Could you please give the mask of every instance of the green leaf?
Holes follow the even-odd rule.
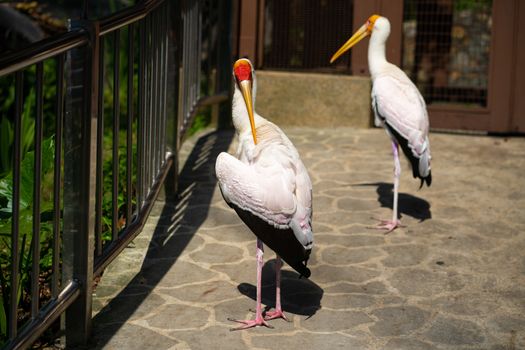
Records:
[[[6,334],[7,332],[7,323],[6,312],[4,308],[4,302],[3,300],[4,296],[2,295],[0,295],[0,333],[2,334]]]
[[[6,118],[1,118],[0,123],[0,179],[6,176],[10,172],[12,165],[11,148],[13,140],[13,134],[12,127],[10,121]]]
[[[21,151],[23,156],[32,146],[34,141],[35,123],[34,118],[32,118],[36,97],[34,88],[31,88],[27,97],[24,102],[24,107],[22,116],[21,145]]]

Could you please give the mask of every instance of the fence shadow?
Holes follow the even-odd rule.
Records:
[[[281,302],[283,311],[299,315],[311,317],[321,308],[321,301],[324,292],[322,288],[309,279],[301,278],[297,272],[286,270],[281,270]],[[273,259],[266,262],[263,267],[262,276],[262,304],[267,305],[266,310],[275,307],[276,294],[275,285],[275,266],[276,260]],[[256,301],[256,286],[248,283],[242,283],[238,285],[238,290],[244,295]],[[255,273],[255,265],[254,267],[254,275]]]
[[[156,303],[148,300],[148,296],[151,292],[152,286],[157,285],[175,263],[207,216],[216,184],[216,180],[214,172],[215,160],[219,153],[227,150],[234,136],[234,131],[217,131],[206,134],[197,141],[180,174],[179,181],[179,189],[175,196],[166,192],[166,198],[176,198],[172,200],[167,200],[159,215],[159,221],[155,229],[140,271],[126,286],[122,291],[105,306],[101,310],[93,319],[94,333],[94,339],[91,349],[97,349],[102,348],[133,314],[139,314],[146,313],[149,306],[143,303]],[[198,210],[185,210],[190,205],[199,205]]]
[[[422,222],[432,218],[429,202],[423,199],[413,195],[400,192],[398,200],[398,213],[402,215],[408,215]],[[393,209],[393,184],[389,183],[380,182],[376,183],[369,183],[357,184],[353,186],[377,186],[376,192],[378,195],[378,201],[382,207]]]

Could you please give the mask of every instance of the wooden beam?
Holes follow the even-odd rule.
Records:
[[[257,58],[257,29],[258,25],[257,18],[257,12],[258,8],[257,4],[257,0],[244,0],[239,2],[240,8],[240,14],[239,43],[239,47],[238,51],[239,57],[245,57],[250,59],[255,65]]]

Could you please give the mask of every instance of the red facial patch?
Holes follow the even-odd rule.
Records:
[[[239,82],[247,80],[251,80],[251,66],[247,63],[240,61],[239,61],[235,64],[234,68],[234,72],[236,77]]]

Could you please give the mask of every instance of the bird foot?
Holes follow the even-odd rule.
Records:
[[[385,220],[374,218],[376,220],[380,223],[375,226],[368,226],[367,228],[382,230],[386,230],[385,234],[387,234],[399,227],[406,227],[406,225],[402,225],[400,221],[401,220]]]
[[[235,328],[230,328],[230,331],[242,330],[252,328],[252,327],[263,326],[270,328],[274,328],[274,327],[268,324],[262,316],[257,316],[255,319],[251,320],[238,320],[230,318],[227,319],[230,321],[244,324],[240,326]]]
[[[272,320],[274,319],[281,318],[288,322],[291,322],[286,316],[282,310],[281,309],[277,309],[274,311],[269,311],[265,312],[264,317],[265,320]]]

